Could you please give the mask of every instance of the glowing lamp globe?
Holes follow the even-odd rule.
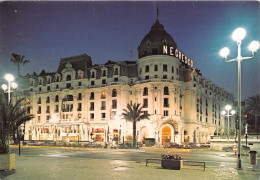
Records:
[[[220,52],[220,56],[224,58],[227,58],[228,54],[230,53],[229,48],[225,47],[221,49]]]
[[[227,113],[224,111],[222,111],[221,114],[224,115]]]
[[[246,30],[243,28],[237,28],[232,34],[232,39],[235,41],[243,40],[246,35]]]
[[[15,89],[19,86],[14,82],[12,82],[11,85],[12,88]]]
[[[232,110],[231,113],[233,116],[235,114],[235,110]]]
[[[11,74],[6,74],[5,77],[5,79],[9,82],[13,81],[14,80],[14,76]]]
[[[1,86],[4,91],[6,91],[8,87],[7,86],[6,84],[2,84],[2,86]]]
[[[230,105],[226,105],[225,108],[225,110],[230,111],[232,108],[232,106]]]
[[[253,53],[257,51],[258,50],[260,45],[259,42],[254,40],[254,41],[251,42],[248,47],[250,51],[254,52]]]

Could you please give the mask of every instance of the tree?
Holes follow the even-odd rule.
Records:
[[[20,125],[25,122],[32,119],[35,116],[31,114],[27,114],[26,108],[24,105],[24,98],[22,98],[13,103],[12,100],[8,103],[5,101],[7,101],[4,95],[0,94],[0,121],[0,154],[5,154],[9,153],[9,144],[10,134],[17,130]]]
[[[31,62],[28,60],[24,60],[25,56],[21,56],[17,54],[13,53],[12,54],[10,61],[17,66],[18,70],[18,77],[19,77],[21,76],[20,71],[20,67],[21,65],[25,65]]]
[[[144,111],[142,111],[142,107],[143,108],[140,103],[136,104],[135,102],[134,106],[131,102],[130,105],[128,102],[127,107],[127,109],[123,109],[124,113],[122,113],[123,117],[128,121],[131,121],[133,124],[133,147],[136,147],[136,125],[138,121],[145,119],[149,119],[150,114],[144,114]]]
[[[257,95],[250,97],[246,100],[246,104],[244,108],[243,109],[243,113],[250,113],[254,114],[255,118],[255,130],[257,130],[258,126],[258,122],[257,118],[260,112],[260,97],[257,93]]]

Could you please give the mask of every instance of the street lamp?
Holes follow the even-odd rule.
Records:
[[[241,64],[242,60],[250,59],[254,57],[255,51],[256,53],[259,47],[259,42],[257,41],[252,41],[249,46],[249,50],[252,51],[252,56],[250,57],[242,57],[241,54],[241,45],[242,41],[246,35],[246,33],[245,29],[240,27],[241,28],[237,28],[232,34],[232,39],[237,42],[238,49],[237,52],[237,57],[229,60],[227,60],[227,57],[229,53],[229,49],[227,47],[223,48],[220,52],[220,55],[224,58],[225,62],[230,62],[237,61],[238,65],[238,97],[237,95],[238,103],[238,123],[239,127],[238,140],[238,163],[237,167],[238,169],[242,169],[241,158]]]
[[[228,144],[229,146],[230,132],[230,126],[229,117],[233,116],[235,114],[235,110],[232,110],[232,106],[230,105],[226,105],[225,107],[225,111],[224,109],[221,113],[223,116],[227,116],[228,120]]]
[[[6,81],[7,79],[8,85],[4,84],[2,84],[1,88],[2,86],[2,89],[6,92],[7,90],[8,96],[8,103],[10,103],[10,98],[11,100],[10,96],[11,92],[11,88],[14,89],[15,89],[19,86],[14,82],[13,82],[15,78],[14,77],[12,74],[6,74],[5,77]]]

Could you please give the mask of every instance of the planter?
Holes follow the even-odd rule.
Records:
[[[0,154],[0,170],[10,170],[15,169],[15,154],[13,153],[9,154]]]
[[[162,168],[168,169],[179,170],[182,168],[183,162],[182,160],[166,159],[162,159],[161,164]]]

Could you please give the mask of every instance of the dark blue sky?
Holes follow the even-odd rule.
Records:
[[[15,66],[9,62],[12,53],[24,55],[32,62],[22,67],[21,71],[22,75],[34,72],[39,73],[43,68],[47,71],[53,72],[57,70],[60,58],[78,55],[85,53],[92,57],[93,64],[102,64],[110,60],[118,61],[125,60],[131,60],[129,52],[132,48],[134,55],[133,61],[138,59],[137,48],[144,36],[149,32],[152,25],[156,19],[156,6],[159,5],[159,20],[166,30],[173,38],[181,51],[194,60],[194,66],[202,71],[204,76],[211,80],[218,85],[225,88],[236,96],[237,94],[237,63],[225,63],[219,55],[220,49],[225,46],[229,46],[231,53],[230,58],[236,57],[237,50],[236,44],[231,38],[232,31],[239,27],[244,27],[247,31],[247,35],[242,44],[242,56],[248,56],[252,54],[247,50],[248,44],[254,39],[260,41],[260,3],[256,1],[249,2],[245,1],[229,2],[218,1],[214,2],[193,1],[187,2],[122,2],[1,2],[0,7],[0,81],[3,81],[4,73],[11,72],[17,76],[17,70]],[[260,51],[253,60],[244,61],[242,67],[242,99],[260,93]]]

